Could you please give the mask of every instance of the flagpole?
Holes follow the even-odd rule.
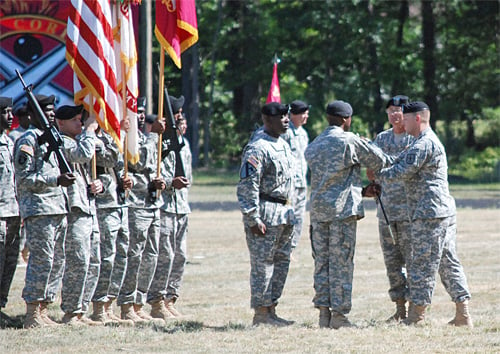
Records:
[[[93,181],[97,179],[96,159],[95,151],[94,149],[94,154],[92,155],[91,164],[91,171],[92,179]],[[94,99],[92,94],[89,94],[89,103],[90,101],[89,108],[89,117],[95,115],[93,107],[93,99]]]
[[[160,57],[159,80],[158,104],[158,112],[157,119],[162,121],[163,116],[164,94],[163,95],[164,85],[164,69],[165,61],[164,59],[165,55],[165,51],[163,46],[161,46]],[[162,134],[158,134],[158,144],[157,151],[158,149],[157,172],[157,177],[160,178],[161,174],[162,149]],[[157,197],[159,197],[161,191],[157,189]]]

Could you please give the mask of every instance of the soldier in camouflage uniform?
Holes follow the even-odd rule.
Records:
[[[291,203],[293,196],[293,158],[289,146],[279,135],[285,133],[289,122],[287,106],[273,102],[262,106],[262,117],[264,124],[263,133],[245,147],[242,158],[242,163],[240,171],[240,180],[237,187],[237,195],[243,218],[247,244],[250,253],[251,271],[250,276],[251,298],[251,306],[255,312],[253,320],[253,325],[266,324],[278,326],[288,325],[293,322],[281,318],[276,315],[275,308],[282,293],[289,269],[291,246],[291,239],[295,217]]]
[[[0,183],[2,187],[0,188],[0,322],[7,318],[1,311],[6,305],[10,288],[17,264],[17,260],[19,253],[20,231],[20,225],[19,208],[17,203],[13,156],[14,143],[7,137],[6,130],[10,128],[13,120],[12,109],[12,98],[8,97],[0,97]]]
[[[164,202],[161,208],[161,223],[160,250],[157,268],[148,296],[148,301],[152,307],[151,313],[152,317],[165,319],[182,316],[173,305],[178,297],[186,260],[187,215],[190,211],[187,201],[187,192],[192,178],[190,152],[188,160],[186,156],[186,145],[179,151],[163,151],[167,155],[163,160],[163,167],[162,171],[167,187],[162,193]],[[184,96],[177,98],[169,95],[170,106],[176,123],[180,130],[183,119],[182,108],[184,101]],[[180,158],[183,163],[185,177],[179,169],[176,176],[176,153],[180,153]]]
[[[56,120],[63,139],[64,151],[67,160],[71,165],[77,181],[67,189],[70,211],[68,215],[68,228],[65,243],[65,266],[61,291],[61,308],[65,313],[61,322],[74,325],[85,324],[96,324],[85,316],[99,276],[100,260],[99,246],[100,238],[95,205],[95,195],[102,191],[102,182],[98,179],[92,180],[90,172],[90,162],[96,151],[96,137],[95,132],[98,127],[95,117],[89,117],[82,122],[82,115],[86,114],[82,106],[66,106],[59,107],[56,113]],[[58,289],[48,289],[55,295]]]
[[[127,191],[131,189],[132,185],[131,179],[128,175],[124,177],[124,161],[119,149],[111,136],[100,129],[97,135],[103,146],[103,154],[97,154],[96,165],[97,175],[103,184],[104,191],[96,196],[97,215],[101,238],[100,246],[101,264],[98,282],[93,298],[93,311],[92,320],[103,322],[124,323],[119,316],[115,315],[112,308],[112,303],[117,297],[123,282],[127,265],[127,254],[129,243],[128,204],[126,196]],[[128,127],[127,122],[123,125]]]
[[[436,282],[436,273],[439,273],[446,290],[456,304],[456,316],[449,323],[458,326],[473,326],[468,307],[468,301],[471,296],[464,271],[456,253],[456,210],[454,198],[449,194],[447,175],[447,160],[445,150],[439,139],[430,127],[430,109],[424,102],[416,101],[403,106],[405,131],[415,137],[413,144],[399,156],[392,166],[380,171],[379,176],[390,181],[400,178],[404,181],[409,217],[411,221],[411,259],[409,271],[410,293],[410,309],[405,324],[417,324],[425,322],[425,308],[430,305]]]
[[[386,162],[385,156],[380,149],[369,142],[348,131],[351,125],[352,107],[344,101],[334,101],[327,105],[326,112],[329,125],[306,149],[305,156],[311,172],[311,195],[310,199],[311,241],[315,265],[314,276],[315,295],[312,303],[320,310],[319,326],[323,328],[329,327],[335,329],[352,326],[345,315],[350,312],[354,263],[353,258],[355,249],[357,220],[364,217],[362,197],[361,165],[371,168],[381,168]]]
[[[158,137],[164,130],[164,120],[158,120],[152,126],[152,133],[148,137],[140,131],[144,126],[145,115],[143,111],[138,114],[139,138],[138,136],[140,160],[135,164],[130,164],[129,169],[133,187],[129,195],[129,248],[127,254],[127,267],[124,280],[118,296],[117,302],[121,309],[121,318],[138,322],[153,320],[143,309],[150,286],[157,266],[161,219],[159,209],[163,202],[162,195],[156,191],[165,189],[165,182],[161,177],[157,177],[157,147]]]
[[[309,111],[309,105],[299,100],[295,100],[290,105],[290,121],[288,131],[281,136],[289,143],[294,159],[294,201],[293,203],[295,212],[296,222],[293,233],[291,246],[293,251],[299,242],[303,227],[303,222],[306,209],[307,195],[307,182],[306,178],[307,170],[307,163],[304,157],[304,152],[309,142],[308,132],[303,127],[307,122]]]
[[[407,315],[406,302],[409,296],[409,290],[407,278],[411,253],[410,240],[410,224],[407,211],[406,196],[403,181],[396,180],[388,181],[381,179],[376,181],[381,185],[382,191],[380,198],[390,224],[394,241],[392,237],[380,206],[378,204],[377,215],[379,222],[379,236],[390,287],[389,294],[392,301],[396,303],[396,312],[387,321],[406,319]],[[410,101],[407,96],[400,95],[392,97],[387,104],[386,111],[391,128],[378,134],[373,143],[381,148],[384,153],[393,156],[397,156],[413,142],[413,137],[404,131],[402,106]]]
[[[43,160],[48,151],[46,144],[39,145],[39,137],[43,134],[42,126],[36,114],[36,110],[29,102],[28,106],[33,126],[15,143],[15,166],[18,197],[21,218],[23,219],[27,237],[27,245],[30,250],[25,279],[25,285],[22,295],[27,305],[27,311],[24,323],[25,328],[53,325],[54,323],[47,315],[47,306],[55,300],[53,294],[48,294],[49,286],[60,283],[64,265],[64,242],[66,233],[68,205],[66,197],[62,187],[67,187],[75,183],[75,175],[68,173],[61,174],[58,166],[58,162],[54,153],[49,154],[47,161]],[[40,107],[50,123],[54,125],[54,106],[55,96],[35,95]]]

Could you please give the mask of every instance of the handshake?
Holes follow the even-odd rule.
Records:
[[[379,197],[381,193],[381,188],[380,184],[375,183],[377,182],[372,181],[370,184],[362,188],[362,196],[365,197]]]

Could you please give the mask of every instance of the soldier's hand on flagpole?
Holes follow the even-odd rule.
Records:
[[[164,117],[160,118],[159,118],[155,121],[153,123],[151,127],[151,132],[159,134],[162,134],[165,130],[166,123]]]
[[[130,128],[130,121],[128,117],[125,118],[120,121],[120,126],[121,130],[122,130],[128,133],[128,132]]]
[[[84,122],[84,129],[88,132],[95,132],[99,127],[98,123],[97,123],[95,115],[89,115],[87,119]]]

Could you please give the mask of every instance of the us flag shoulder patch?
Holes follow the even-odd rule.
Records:
[[[255,169],[257,169],[260,163],[259,162],[255,156],[254,155],[250,155],[248,159],[247,158],[247,162],[251,164]]]

